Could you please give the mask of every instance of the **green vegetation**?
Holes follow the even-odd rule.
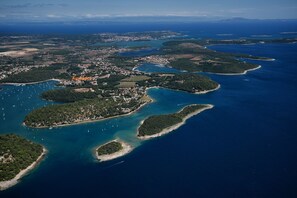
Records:
[[[184,73],[180,74],[153,74],[149,76],[143,75],[126,78],[120,75],[114,75],[106,79],[98,79],[99,85],[91,87],[69,87],[62,89],[51,90],[43,93],[42,98],[59,102],[67,102],[67,104],[52,105],[35,110],[26,116],[24,123],[30,127],[49,127],[77,123],[87,121],[93,121],[124,114],[126,114],[136,109],[141,105],[148,102],[148,98],[144,97],[144,90],[136,95],[131,95],[131,90],[125,90],[121,93],[117,88],[144,87],[158,86],[171,89],[185,91],[191,93],[214,89],[219,85],[207,77],[196,74]],[[107,83],[107,85],[103,85],[103,83]]]
[[[144,81],[147,80],[151,79],[151,77],[143,75],[134,75],[136,76],[131,76],[127,78],[121,80],[119,85],[118,85],[115,87],[122,88],[132,88],[136,86],[136,82]]]
[[[197,44],[201,46],[216,45],[230,45],[228,44],[236,45],[240,45],[259,44],[264,44],[262,43],[271,44],[281,44],[292,43],[297,41],[297,38],[263,38],[259,39],[255,38],[253,39],[232,39],[224,40],[226,39],[220,40],[216,39],[212,39],[192,40],[181,40],[165,42],[164,45],[167,46],[172,46],[179,45],[179,44],[187,42],[188,43],[192,43]]]
[[[15,75],[10,76],[0,81],[2,83],[29,83],[33,82],[44,81],[49,79],[56,78],[59,76],[59,72],[55,71],[50,68],[46,67],[47,68],[35,68],[26,72],[22,72]]]
[[[61,55],[65,56],[70,54],[72,52],[66,49],[60,49],[62,50],[57,50],[52,52],[52,54],[57,55]]]
[[[163,43],[162,53],[168,56],[173,57],[169,65],[176,69],[182,70],[186,70],[190,72],[200,72],[223,73],[243,73],[244,71],[258,67],[258,65],[238,60],[238,56],[230,53],[219,52],[205,48],[202,44],[206,44],[204,40],[201,41],[197,40],[186,40],[184,41],[171,41]]]
[[[120,84],[116,86],[119,88],[130,88],[135,87],[136,83],[134,82],[120,82]]]
[[[137,109],[140,105],[146,102],[142,100],[132,99],[128,101],[125,101],[121,98],[116,100],[112,98],[97,98],[95,99],[87,99],[78,101],[71,103],[51,105],[33,111],[26,116],[24,122],[27,126],[32,127],[48,127],[78,123],[88,121],[93,121],[111,117],[126,114]]]
[[[225,57],[226,58],[219,59],[212,61],[211,59],[203,61],[199,63],[194,62],[189,59],[177,59],[177,60],[170,63],[170,67],[171,66],[176,69],[189,71],[192,72],[200,72],[221,73],[242,73],[246,71],[247,70],[256,68],[258,65],[240,61],[238,60]]]
[[[180,74],[153,74],[150,79],[146,81],[138,82],[139,86],[143,86],[145,85],[149,87],[156,86],[162,87],[175,90],[179,90],[194,93],[201,91],[209,90],[214,89],[218,87],[218,83],[205,76],[200,75],[196,74],[186,73],[182,73]]]
[[[109,59],[109,62],[117,66],[118,67],[127,69],[132,70],[138,63],[139,62],[135,62],[133,58],[120,56],[111,56],[107,59]]]
[[[140,137],[145,136],[149,136],[154,135],[159,133],[163,130],[167,128],[175,125],[182,122],[188,115],[204,108],[209,106],[205,105],[195,104],[196,105],[191,105],[187,106],[180,111],[181,112],[171,114],[163,115],[155,115],[148,118],[144,120],[143,124],[139,127],[138,132],[138,136]]]
[[[136,76],[132,76],[124,79],[121,81],[128,82],[137,82],[147,80],[151,79],[150,78],[149,76],[142,75],[138,75]]]
[[[148,59],[141,57],[123,57],[118,54],[124,51],[122,46],[114,47],[109,45],[103,46],[96,46],[95,43],[102,42],[116,42],[123,39],[116,34],[102,34],[98,35],[89,35],[33,36],[34,40],[29,38],[31,47],[39,50],[18,58],[6,56],[0,60],[1,65],[5,65],[3,75],[5,78],[0,82],[25,83],[42,81],[54,78],[65,79],[58,84],[65,87],[44,92],[41,96],[43,99],[65,103],[51,105],[35,110],[26,116],[24,123],[30,127],[50,127],[98,120],[111,117],[130,113],[145,103],[149,101],[145,94],[146,88],[155,86],[192,93],[209,90],[217,88],[218,84],[207,77],[196,74],[185,73],[175,74],[142,74],[131,69]],[[201,60],[206,61],[213,58],[215,52],[204,48],[201,41],[174,41],[170,42],[166,42],[157,57],[151,57],[153,61],[167,62],[167,54],[171,63],[174,67],[191,71],[196,71],[197,61],[200,61],[199,53],[203,55]],[[145,33],[129,33],[124,35],[133,37],[132,40],[139,36],[139,40],[154,38],[164,39],[179,34],[168,32],[147,32]],[[11,67],[20,67],[16,70],[10,70]],[[229,55],[230,59],[237,61],[233,56]],[[215,65],[208,66],[205,62],[204,66],[208,68]],[[221,57],[225,58],[226,54],[221,53]],[[85,81],[82,77],[88,77]],[[13,39],[9,42],[16,42]],[[76,80],[73,76],[77,76]]]
[[[200,43],[204,45],[209,45],[232,44],[238,44],[242,45],[251,44],[264,44],[262,43],[271,44],[281,44],[292,43],[297,41],[297,38],[264,38],[258,39],[254,38],[256,39],[241,39],[223,40],[216,40],[212,39],[206,40],[201,41]]]
[[[65,89],[60,89],[50,90],[42,93],[41,97],[44,99],[57,102],[73,102],[86,99],[93,99],[98,97],[99,93],[95,92],[88,91],[86,92],[81,92],[75,91],[79,88],[63,88]]]
[[[42,154],[43,150],[42,146],[27,140],[19,136],[12,134],[7,134],[5,135],[0,135],[0,181],[4,181],[9,180],[13,178],[22,170],[26,168],[34,162]]]
[[[117,85],[119,85],[121,80],[125,78],[125,76],[121,75],[110,75],[110,77],[109,78],[99,79],[97,80],[98,86],[98,88],[105,89],[105,90],[110,89],[112,90],[115,89]]]
[[[103,155],[107,155],[112,154],[119,151],[123,148],[121,143],[116,141],[111,141],[113,142],[110,142],[101,146],[97,149],[97,152],[98,156]]]

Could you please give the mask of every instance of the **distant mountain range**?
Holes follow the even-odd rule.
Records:
[[[265,21],[297,21],[297,19],[251,19],[239,17],[229,18],[212,17],[198,16],[107,16],[105,17],[82,18],[78,19],[68,18],[65,18],[57,19],[53,21],[49,19],[41,19],[34,21],[20,21],[18,20],[10,21],[10,23],[21,23],[25,22],[30,23],[46,22],[47,23],[61,23],[65,22],[69,23],[73,22],[88,23],[95,23],[116,22],[114,23],[120,22],[143,23],[148,22],[152,22],[156,23],[160,22],[170,22],[175,23],[186,22],[184,23],[191,22],[255,22],[260,21],[258,22]],[[4,24],[9,22],[5,21],[1,21],[0,19],[0,23]]]

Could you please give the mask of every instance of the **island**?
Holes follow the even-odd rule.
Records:
[[[151,116],[146,119],[142,121],[137,134],[138,138],[145,140],[157,137],[159,137],[177,129],[184,124],[185,124],[186,120],[199,113],[205,110],[213,108],[213,105],[207,104],[195,104],[184,107],[181,111],[180,111],[176,113],[164,115],[157,115]]]
[[[46,153],[46,149],[40,145],[32,142],[21,137],[17,135],[11,134],[7,134],[3,135],[0,135],[0,190],[4,190],[17,184],[20,179],[29,172],[37,166],[44,157]]]
[[[100,146],[96,149],[96,155],[97,159],[101,161],[101,162],[115,159],[116,158],[120,157],[127,154],[132,151],[132,147],[128,144],[122,141],[118,140],[114,140]]]

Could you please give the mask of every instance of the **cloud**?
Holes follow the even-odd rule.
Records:
[[[49,18],[61,18],[62,16],[57,15],[53,14],[47,14],[46,16]]]
[[[81,17],[86,18],[100,18],[105,17],[109,17],[112,15],[102,14],[83,14],[85,15],[81,15]]]

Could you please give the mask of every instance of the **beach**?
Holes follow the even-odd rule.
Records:
[[[240,73],[220,73],[206,72],[204,73],[212,74],[220,75],[225,76],[232,76],[243,75],[247,74],[247,72],[253,71],[261,68],[263,66],[259,65],[258,67],[246,70],[244,72]],[[205,72],[201,72],[203,73]]]
[[[137,137],[142,140],[146,140],[162,136],[167,134],[177,129],[186,123],[186,120],[204,111],[208,109],[212,109],[214,106],[215,105],[207,104],[207,106],[192,113],[183,118],[183,121],[172,126],[168,127],[164,129],[160,132],[156,134],[152,135],[140,136],[138,136],[139,132],[137,132]],[[144,121],[144,120],[140,123],[140,127]]]
[[[47,152],[48,151],[44,148],[43,147],[43,151],[39,157],[29,166],[25,169],[21,170],[13,179],[5,181],[1,181],[0,184],[0,191],[5,190],[17,184],[22,177],[26,175],[38,165],[42,160]]]
[[[19,86],[32,85],[46,82],[50,81],[54,81],[61,82],[61,80],[59,79],[49,79],[47,80],[34,82],[26,83],[0,83],[0,84],[7,85]]]
[[[96,153],[96,157],[100,162],[112,160],[119,157],[123,156],[131,152],[133,149],[130,145],[124,142],[119,140],[115,140],[116,142],[121,143],[121,144],[123,148],[121,150],[114,153],[105,155],[100,155],[100,157],[97,153],[97,149],[100,148],[100,147],[105,145],[105,144],[100,146],[96,148],[95,153]],[[107,144],[110,142],[106,143]]]
[[[197,94],[206,94],[206,93],[215,91],[219,89],[220,89],[221,85],[219,83],[218,86],[215,88],[210,90],[200,91],[194,93]]]

